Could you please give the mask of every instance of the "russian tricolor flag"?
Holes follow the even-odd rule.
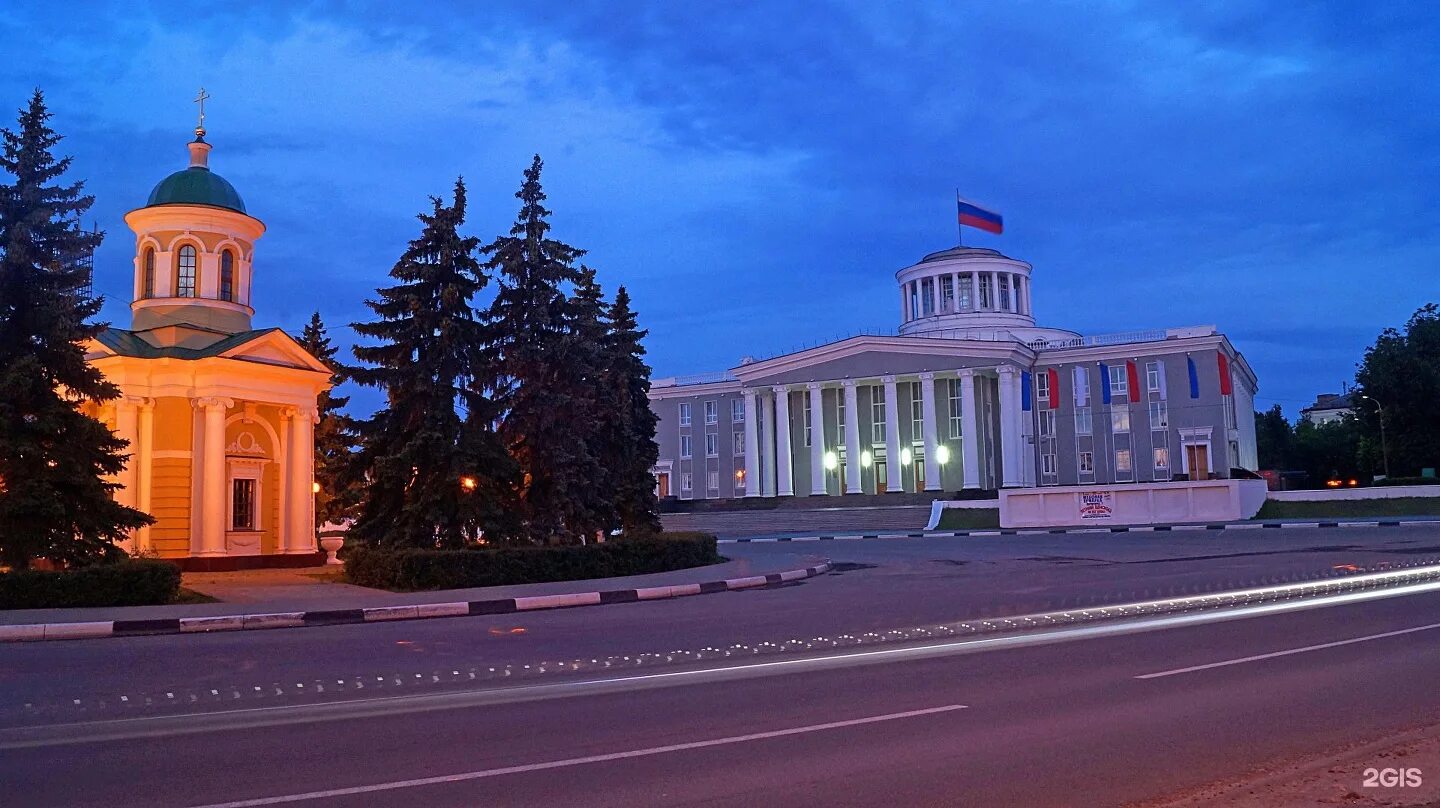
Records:
[[[1003,219],[1000,214],[965,200],[957,196],[958,218],[960,225],[972,227],[996,234],[1001,234],[1003,230]]]

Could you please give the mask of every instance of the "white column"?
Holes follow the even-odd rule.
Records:
[[[1021,474],[1022,449],[1021,445],[1020,414],[1021,403],[1019,390],[1020,372],[1015,366],[1003,365],[998,368],[999,380],[1000,449],[1003,487],[1017,487],[1022,485]]]
[[[758,402],[764,415],[764,419],[760,433],[761,443],[761,451],[765,460],[762,472],[762,495],[766,497],[774,497],[776,493],[776,460],[774,455],[775,445],[775,429],[774,410],[770,397],[762,394]]]
[[[920,373],[923,400],[922,405],[922,416],[926,456],[924,461],[925,465],[925,491],[938,491],[942,489],[941,468],[938,458],[938,449],[940,445],[940,439],[938,427],[936,383],[935,373]]]
[[[760,462],[760,445],[758,425],[759,411],[756,391],[752,389],[743,390],[745,406],[745,463],[746,497],[761,497]]]
[[[793,473],[792,437],[789,407],[789,389],[781,384],[772,388],[776,404],[776,442],[777,496],[794,496]]]
[[[280,426],[278,435],[279,439],[278,455],[277,459],[278,469],[277,477],[278,481],[278,517],[276,525],[276,540],[277,550],[282,553],[286,551],[290,531],[291,517],[289,492],[292,485],[291,480],[290,450],[291,438],[294,428],[292,423],[298,411],[292,407],[282,407],[279,412]],[[262,517],[261,524],[265,523]]]
[[[807,387],[812,434],[810,452],[811,480],[811,495],[826,495],[826,471],[824,467],[825,439],[823,409],[823,389],[820,383],[809,383]]]
[[[116,490],[114,497],[117,503],[134,508],[138,502],[137,470],[139,465],[138,412],[139,399],[127,395],[115,401],[116,422],[115,435],[129,444],[123,451],[128,457],[125,465],[116,479],[123,486]]]
[[[899,492],[903,491],[901,479],[901,446],[899,426],[900,416],[898,409],[898,394],[896,380],[893,376],[882,377],[886,415],[887,477],[886,488],[888,492]]]
[[[854,494],[863,493],[861,477],[861,459],[864,449],[861,444],[859,427],[860,417],[856,384],[854,380],[844,380],[843,385],[844,404],[847,416],[844,441],[847,452],[846,473],[846,492]]]
[[[141,399],[138,416],[138,430],[139,444],[137,478],[137,508],[150,515],[152,509],[154,434],[154,399]],[[137,538],[141,551],[151,549],[150,526],[140,528]]]
[[[225,458],[225,424],[226,412],[232,401],[222,398],[206,398],[199,401],[203,411],[203,424],[202,457],[199,462],[203,465],[201,536],[199,556],[222,556],[227,554],[226,539],[226,490],[227,478]]]
[[[975,393],[975,372],[970,369],[963,369],[958,372],[961,397],[962,437],[961,435],[962,486],[966,489],[980,489],[980,451],[981,443],[977,405]]]
[[[314,411],[306,408],[297,408],[289,449],[290,473],[290,483],[288,495],[290,521],[288,534],[280,543],[284,553],[315,553],[313,470],[314,462],[313,433],[316,415]]]

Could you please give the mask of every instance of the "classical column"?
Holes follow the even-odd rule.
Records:
[[[1000,442],[1003,487],[1017,487],[1023,485],[1021,470],[1022,455],[1020,423],[1021,419],[1020,370],[1014,366],[1003,365],[998,368],[999,380]]]
[[[926,455],[925,460],[925,491],[938,491],[942,489],[941,468],[938,457],[938,450],[941,444],[937,416],[937,381],[934,373],[920,373],[923,400],[922,405],[922,415]]]
[[[751,389],[743,390],[745,406],[745,465],[746,497],[761,497],[760,465],[759,414],[756,391]]]
[[[125,465],[118,476],[118,481],[123,487],[116,491],[114,497],[117,503],[134,508],[138,503],[137,473],[139,465],[138,406],[141,399],[129,396],[123,396],[115,401],[116,422],[115,435],[128,443],[127,447],[123,450],[128,457]]]
[[[793,475],[792,434],[789,410],[789,389],[782,385],[777,385],[772,388],[776,404],[776,417],[777,496],[794,496]]]
[[[316,414],[311,408],[297,408],[290,445],[289,457],[291,469],[288,499],[291,519],[288,536],[281,542],[282,552],[295,554],[315,552],[314,506],[314,447],[313,436]]]
[[[227,554],[226,539],[226,507],[227,503],[226,488],[225,426],[226,411],[234,402],[224,398],[201,398],[198,403],[203,410],[203,424],[202,457],[199,462],[203,467],[201,506],[201,538],[198,556],[222,556]]]
[[[887,478],[886,487],[887,492],[899,492],[903,491],[901,472],[901,446],[899,426],[900,416],[898,409],[898,394],[896,380],[893,376],[882,377],[886,415]]]
[[[762,476],[762,496],[773,498],[776,494],[775,429],[776,423],[773,416],[774,410],[769,396],[761,394],[758,401],[763,417],[760,430],[761,450],[763,459]]]
[[[977,403],[975,393],[975,371],[967,368],[959,371],[959,381],[961,397],[962,435],[962,484],[965,489],[980,489],[980,449],[982,442],[980,434]]]
[[[820,383],[809,383],[807,387],[811,420],[811,495],[826,495],[826,471],[824,467],[825,439],[823,408],[823,389]]]
[[[856,384],[854,380],[844,380],[843,385],[844,404],[847,415],[845,426],[844,443],[847,451],[846,472],[846,492],[853,494],[863,493],[861,475],[861,458],[864,450],[861,444],[859,427],[860,417]]]
[[[145,398],[140,400],[138,416],[138,430],[139,444],[137,478],[137,497],[136,508],[148,514],[152,512],[154,435],[154,413],[155,403],[153,399]],[[147,550],[151,549],[150,526],[144,526],[138,532],[137,538],[140,549]]]

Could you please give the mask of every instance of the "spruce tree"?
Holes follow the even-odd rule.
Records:
[[[379,344],[354,347],[354,355],[368,366],[351,369],[347,374],[359,383],[385,390],[386,406],[360,425],[361,448],[357,459],[366,481],[351,536],[373,546],[410,547],[460,547],[485,528],[483,517],[510,488],[508,463],[492,428],[494,408],[482,391],[480,382],[494,375],[487,367],[489,334],[485,322],[477,316],[472,301],[489,280],[474,256],[478,240],[459,234],[467,206],[463,179],[455,184],[453,205],[433,197],[433,212],[418,217],[425,226],[389,273],[399,284],[377,290],[377,299],[366,302],[379,319],[352,327]]]
[[[608,364],[609,310],[593,270],[581,264],[568,309],[570,347],[566,350],[564,371],[577,393],[574,399],[576,429],[571,433],[578,449],[583,451],[582,471],[589,481],[572,498],[567,507],[567,524],[586,538],[602,531],[607,534],[620,526],[614,495],[614,474],[621,414],[609,383]]]
[[[343,411],[349,402],[349,396],[336,396],[333,388],[320,394],[317,400],[318,422],[315,427],[315,481],[320,487],[315,515],[316,526],[328,523],[339,523],[352,515],[360,494],[360,487],[353,472],[353,455],[357,442],[354,419]],[[338,349],[332,344],[318,310],[303,330],[300,343],[310,354],[332,370],[331,384],[337,386],[345,381],[346,368],[336,359]]]
[[[488,269],[498,274],[499,290],[489,311],[501,359],[493,385],[502,406],[501,439],[522,474],[516,505],[525,530],[531,541],[582,540],[595,528],[584,503],[597,476],[597,462],[580,433],[587,428],[589,391],[577,380],[577,370],[570,354],[576,345],[572,335],[574,311],[565,289],[582,279],[575,262],[584,252],[548,237],[550,226],[540,179],[543,161],[536,155],[516,196],[523,204],[511,230],[485,247]]]
[[[101,301],[86,294],[87,272],[76,261],[99,245],[101,235],[82,231],[78,220],[93,202],[80,181],[69,185],[56,183],[71,165],[71,158],[56,159],[50,151],[62,138],[49,127],[43,95],[38,89],[20,115],[18,131],[4,130],[0,166],[15,182],[0,185],[0,564],[25,569],[35,557],[76,565],[116,560],[124,556],[115,543],[126,539],[129,531],[154,522],[147,514],[118,504],[111,496],[119,485],[104,479],[124,469],[127,444],[81,408],[85,401],[101,403],[118,398],[119,390],[85,360],[85,342],[97,336],[106,326],[89,320],[100,311]]]
[[[609,308],[609,331],[606,341],[606,377],[609,400],[616,411],[613,457],[609,473],[614,505],[621,526],[626,535],[645,535],[661,530],[652,470],[658,460],[658,447],[655,441],[657,419],[649,403],[651,370],[644,360],[645,352],[642,341],[648,332],[639,328],[628,291],[622,286],[617,289],[614,302]]]

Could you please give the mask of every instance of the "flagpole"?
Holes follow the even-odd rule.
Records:
[[[959,220],[958,205],[958,186],[955,190],[955,195],[957,202],[957,216],[956,220],[957,228],[957,246],[963,246],[963,227]]]

